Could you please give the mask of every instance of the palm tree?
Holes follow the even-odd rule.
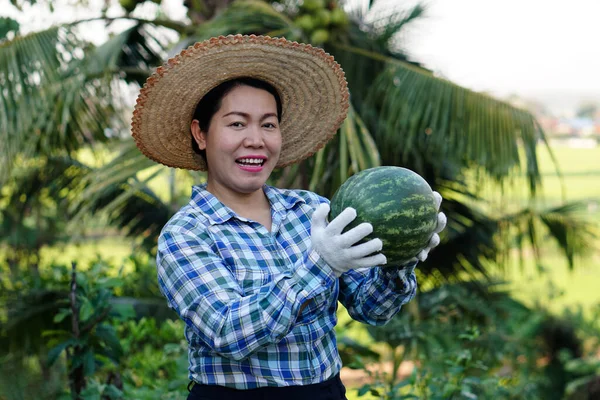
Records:
[[[396,40],[408,24],[422,16],[424,9],[420,4],[407,10],[399,7],[380,7],[377,1],[349,2],[330,0],[278,1],[238,0],[221,9],[214,1],[186,2],[191,20],[203,23],[191,24],[159,18],[150,20],[136,18],[128,11],[122,18],[135,24],[97,47],[80,39],[76,28],[86,21],[78,21],[0,42],[0,160],[3,166],[0,182],[21,193],[15,172],[36,163],[43,168],[63,168],[51,176],[76,173],[79,184],[70,186],[67,217],[79,221],[85,216],[101,212],[109,216],[110,221],[152,247],[160,229],[170,215],[180,204],[176,184],[179,180],[199,180],[203,175],[172,170],[153,164],[138,152],[127,131],[131,107],[125,100],[127,92],[140,87],[153,68],[187,45],[216,35],[239,33],[278,36],[319,45],[335,56],[345,70],[351,93],[351,112],[333,141],[307,161],[275,172],[271,180],[277,185],[307,188],[329,197],[351,174],[376,165],[401,165],[417,171],[442,195],[449,222],[442,245],[420,269],[425,276],[443,280],[463,276],[464,272],[487,275],[490,263],[505,253],[507,231],[520,244],[525,237],[536,247],[540,241],[538,230],[543,226],[559,242],[572,266],[573,254],[586,246],[589,229],[571,217],[576,205],[538,212],[532,207],[495,218],[479,210],[474,184],[491,180],[499,186],[523,173],[533,200],[541,182],[535,145],[546,138],[531,114],[485,94],[474,92],[438,77],[418,63],[409,60]],[[96,149],[104,144],[119,155],[98,168],[75,162],[80,148]],[[170,198],[164,199],[152,191],[148,184],[159,176],[168,177]],[[166,30],[177,33],[178,41],[172,44],[165,35]],[[51,163],[58,156],[74,162]],[[55,186],[58,182],[50,178],[45,184]],[[35,190],[22,194],[35,197]],[[102,18],[109,24],[115,19]]]

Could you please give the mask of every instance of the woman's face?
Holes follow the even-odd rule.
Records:
[[[278,161],[281,149],[282,141],[277,114],[277,106],[275,98],[267,91],[248,86],[237,86],[222,98],[220,109],[213,115],[207,132],[201,132],[197,119],[192,122],[192,133],[201,150],[205,150],[208,168],[208,187],[212,192],[234,194],[249,194],[262,188]]]

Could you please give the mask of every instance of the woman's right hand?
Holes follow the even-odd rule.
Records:
[[[326,219],[330,209],[328,204],[322,203],[315,210],[312,217],[311,237],[313,249],[318,253],[331,268],[337,278],[350,269],[379,266],[387,263],[386,257],[380,253],[372,255],[382,249],[382,241],[378,239],[373,239],[361,244],[356,244],[374,231],[371,223],[363,223],[342,234],[344,228],[356,218],[356,211],[352,208],[348,207],[328,224]]]

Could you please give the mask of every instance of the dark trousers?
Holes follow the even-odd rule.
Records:
[[[302,386],[268,387],[245,390],[240,390],[214,385],[210,385],[194,384],[186,400],[347,400],[345,393],[346,391],[338,374],[334,377],[326,381],[316,384]]]

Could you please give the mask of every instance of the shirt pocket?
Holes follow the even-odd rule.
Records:
[[[236,276],[245,295],[250,295],[257,292],[269,282],[269,272],[266,268],[256,264],[252,265],[237,266]]]
[[[231,241],[229,244],[221,243],[218,247],[218,252],[225,265],[233,275],[245,295],[252,294],[256,292],[269,281],[269,275],[268,266],[257,257],[257,253],[255,249],[251,249],[247,244],[242,242]]]

